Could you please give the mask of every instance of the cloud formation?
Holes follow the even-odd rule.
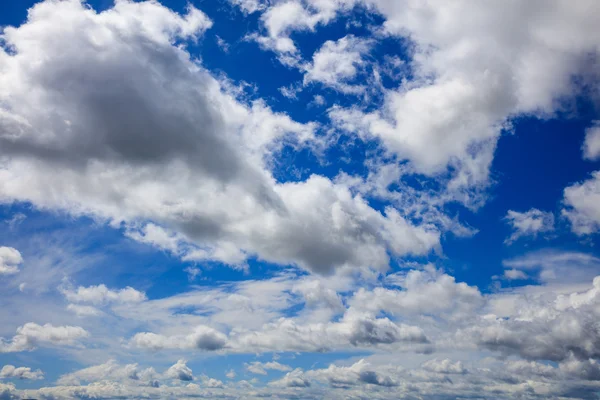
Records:
[[[268,168],[270,156],[285,143],[302,146],[315,142],[315,124],[294,122],[287,115],[271,111],[261,99],[244,104],[195,60],[177,41],[197,40],[212,24],[202,12],[190,6],[186,15],[179,15],[156,2],[120,2],[99,14],[75,0],[57,2],[47,1],[34,5],[25,24],[4,29],[4,46],[0,53],[2,79],[0,144],[8,159],[0,174],[3,201],[25,201],[44,209],[63,210],[77,216],[86,214],[115,226],[126,224],[128,237],[165,249],[187,260],[215,260],[234,265],[243,264],[247,258],[255,256],[274,263],[295,264],[312,271],[328,274],[340,267],[386,269],[389,263],[388,250],[397,256],[408,254],[423,255],[439,247],[440,232],[432,225],[416,226],[392,209],[380,213],[346,187],[316,174],[302,182],[277,183]]]
[[[23,261],[22,257],[20,253],[17,249],[10,247],[0,246],[0,275],[11,275],[15,274],[19,272],[19,266]]]
[[[512,227],[513,232],[505,241],[505,243],[510,244],[514,242],[520,238],[529,236],[535,238],[540,234],[548,233],[554,230],[554,215],[549,212],[544,212],[534,208],[533,208],[526,212],[520,212],[509,210],[504,220]]]
[[[56,346],[71,346],[78,345],[80,340],[89,337],[89,332],[78,326],[54,326],[50,324],[41,325],[31,322],[25,324],[17,329],[15,334],[12,339],[8,340],[0,337],[0,353],[18,352],[32,350],[39,346],[47,345]]]

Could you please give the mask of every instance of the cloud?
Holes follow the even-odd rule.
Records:
[[[336,41],[326,41],[313,55],[312,62],[302,67],[305,71],[303,82],[305,85],[317,82],[346,94],[359,94],[365,91],[365,87],[358,84],[352,84],[352,82],[357,76],[364,65],[363,57],[370,49],[373,43],[368,40],[358,38],[351,35],[348,35]]]
[[[67,306],[67,310],[71,311],[80,317],[93,316],[98,316],[102,315],[102,311],[94,307],[90,306],[80,305],[74,304],[70,304]]]
[[[34,350],[36,347],[45,345],[60,346],[73,346],[78,345],[80,340],[89,337],[89,332],[82,328],[77,326],[54,326],[50,324],[41,325],[31,322],[17,328],[15,336],[8,341],[0,337],[0,353],[27,351]]]
[[[548,360],[562,362],[574,357],[579,360],[598,359],[600,355],[600,332],[596,322],[600,278],[595,277],[592,288],[582,292],[573,292],[566,294],[549,293],[540,295],[532,291],[531,295],[519,297],[518,302],[513,309],[504,316],[490,315],[481,319],[472,326],[458,332],[457,335],[464,335],[483,348],[499,352],[506,355],[515,354],[529,360]]]
[[[516,115],[550,116],[561,107],[558,100],[570,96],[579,89],[573,84],[572,76],[586,74],[590,54],[596,54],[599,33],[590,12],[598,7],[593,1],[585,1],[572,8],[569,1],[556,0],[541,7],[528,3],[503,3],[492,6],[464,4],[450,7],[442,1],[398,3],[394,0],[370,0],[356,1],[328,0],[316,2],[296,0],[272,4],[260,17],[268,34],[259,41],[263,46],[276,51],[285,63],[297,50],[290,37],[290,33],[316,29],[317,25],[330,23],[339,15],[359,4],[381,16],[384,20],[380,33],[409,39],[411,44],[411,81],[400,83],[398,88],[385,91],[385,101],[381,109],[366,113],[356,107],[347,109],[334,108],[330,112],[331,119],[338,127],[350,133],[381,140],[389,151],[412,163],[417,172],[434,176],[453,170],[456,178],[452,184],[465,187],[487,183],[489,170],[496,143],[502,131],[510,128],[509,121]],[[499,19],[510,20],[512,24],[495,24]],[[468,14],[474,16],[467,21],[463,17]],[[301,63],[296,57],[291,63]]]
[[[540,234],[551,232],[554,230],[554,215],[550,212],[544,212],[534,208],[522,213],[510,209],[504,219],[511,227],[513,231],[510,237],[505,240],[505,243],[510,244],[523,237],[531,237],[535,238]]]
[[[394,382],[389,376],[384,376],[374,370],[370,364],[362,359],[348,367],[342,367],[331,364],[327,369],[315,370],[307,372],[307,375],[315,379],[325,381],[334,387],[346,387],[355,385],[366,384],[382,386],[387,387],[396,386],[398,382]]]
[[[316,174],[303,182],[276,182],[269,169],[272,158],[282,146],[317,146],[316,124],[294,122],[286,114],[273,112],[262,100],[238,101],[231,86],[216,79],[186,52],[185,43],[198,39],[211,24],[205,14],[190,6],[186,15],[179,15],[156,2],[120,1],[100,14],[76,0],[39,2],[30,10],[28,21],[18,27],[6,27],[0,52],[1,84],[0,144],[7,159],[0,174],[3,201],[28,202],[41,209],[65,211],[76,216],[86,215],[124,229],[128,237],[164,249],[187,261],[213,260],[240,267],[249,256],[277,264],[293,264],[324,275],[344,267],[385,270],[389,262],[388,251],[397,256],[410,254],[424,255],[440,247],[440,232],[432,225],[417,226],[392,209],[379,212],[344,186]],[[273,16],[272,27],[276,32],[278,24]]]
[[[268,374],[267,370],[288,371],[292,369],[289,365],[285,365],[275,361],[267,362],[259,362],[255,361],[250,363],[246,365],[246,370],[254,374],[264,375]]]
[[[528,253],[522,256],[502,261],[503,266],[509,268],[504,274],[509,278],[514,279],[522,279],[526,277],[526,272],[534,278],[544,283],[586,283],[592,280],[600,270],[600,259],[591,254],[576,252],[561,251],[552,249],[546,249]]]
[[[296,369],[292,371],[285,374],[281,379],[274,381],[270,382],[269,385],[275,387],[300,388],[305,388],[311,386],[310,382],[305,376],[301,369]]]
[[[194,332],[188,335],[184,335],[166,336],[148,332],[138,333],[131,338],[131,344],[137,347],[157,351],[164,349],[170,349],[199,350],[212,351],[219,350],[225,347],[227,343],[227,336],[210,327],[204,326],[199,326],[194,329]]]
[[[571,224],[572,231],[578,235],[587,235],[595,233],[600,229],[600,171],[593,172],[591,178],[580,183],[577,183],[564,189],[564,197],[563,201],[566,207],[562,211],[562,215],[568,219]]]
[[[436,359],[432,359],[422,364],[421,367],[426,370],[437,373],[448,374],[464,374],[468,372],[464,367],[460,361],[454,362],[449,359],[444,359],[440,360]]]
[[[0,275],[10,275],[15,274],[19,272],[19,266],[23,261],[22,257],[20,253],[17,249],[10,247],[0,246]]]
[[[186,365],[186,361],[179,359],[177,363],[172,366],[165,372],[165,376],[169,378],[184,381],[190,381],[195,380],[191,369]]]
[[[512,268],[514,269],[509,269],[505,270],[503,275],[505,279],[512,280],[520,280],[527,279],[527,274],[524,272],[520,270],[516,269]]]
[[[110,359],[105,363],[88,367],[74,372],[62,375],[58,381],[58,385],[73,386],[79,386],[86,382],[91,383],[99,381],[111,380],[117,382],[138,381],[142,384],[147,384],[149,380],[155,378],[155,374],[152,369],[140,370],[138,364],[133,364],[121,365],[115,359]]]
[[[132,303],[139,303],[146,300],[146,294],[130,287],[118,290],[110,290],[103,284],[99,285],[86,287],[80,286],[75,290],[71,290],[66,288],[61,288],[61,291],[67,300],[77,303],[89,303],[97,305]],[[79,307],[80,312],[85,309]]]
[[[44,379],[44,374],[40,369],[33,371],[28,367],[16,367],[12,365],[5,365],[0,371],[0,379],[18,379],[37,380]]]
[[[220,389],[224,388],[224,386],[223,382],[217,379],[204,376],[201,378],[204,386],[208,388],[213,388]]]
[[[401,343],[424,344],[428,342],[426,335],[419,327],[405,324],[397,324],[387,318],[377,318],[365,313],[350,309],[344,315],[338,322],[299,324],[292,319],[282,317],[278,320],[264,325],[260,331],[246,331],[239,328],[233,331],[230,337],[232,349],[242,352],[293,351],[313,352],[318,351],[329,351],[350,346],[361,348],[370,348]]]
[[[406,273],[399,273],[390,275],[385,279],[388,283],[401,289],[378,287],[371,290],[360,288],[349,300],[349,304],[359,310],[367,310],[377,313],[381,311],[398,316],[425,314],[430,314],[445,318],[462,317],[483,305],[483,297],[477,288],[470,286],[463,282],[457,283],[454,278],[428,265],[424,270],[411,270]]]
[[[594,125],[586,129],[585,134],[585,138],[583,146],[583,154],[584,158],[591,161],[598,160],[600,157],[600,126],[597,120]]]

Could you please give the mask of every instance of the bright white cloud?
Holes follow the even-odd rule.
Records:
[[[585,159],[593,161],[600,158],[600,125],[597,120],[594,125],[586,129],[585,134],[585,138],[583,146],[583,155]]]
[[[0,275],[10,275],[15,274],[19,272],[19,266],[23,261],[22,257],[20,253],[17,249],[10,247],[0,246]]]
[[[509,280],[518,280],[527,279],[527,274],[521,270],[516,269],[512,268],[514,269],[509,269],[505,270],[503,274],[504,278],[508,279]]]
[[[104,305],[112,303],[120,304],[127,303],[138,303],[146,300],[146,294],[130,287],[118,290],[110,290],[103,284],[95,286],[85,287],[80,286],[75,290],[63,288],[61,290],[66,299],[72,302],[79,303],[89,303],[95,305]],[[79,308],[79,310],[83,310],[83,308]]]
[[[267,370],[286,371],[291,371],[291,367],[287,365],[274,361],[266,362],[260,362],[256,361],[250,363],[246,365],[246,370],[254,374],[264,375],[268,374]]]
[[[518,2],[474,5],[466,3],[450,5],[442,1],[422,2],[386,0],[341,1],[337,0],[305,1],[292,0],[271,5],[261,17],[270,37],[261,40],[278,53],[294,53],[297,49],[289,36],[292,31],[312,30],[315,26],[333,21],[339,14],[358,4],[377,10],[384,19],[383,30],[389,34],[408,38],[414,43],[411,66],[415,78],[396,90],[387,90],[384,107],[374,112],[364,113],[358,109],[333,109],[329,116],[340,128],[382,140],[387,148],[404,159],[410,160],[418,172],[435,175],[445,172],[448,165],[458,170],[456,184],[464,186],[478,185],[486,182],[496,142],[512,117],[519,114],[550,115],[559,107],[558,100],[576,90],[570,77],[586,72],[587,55],[596,53],[600,32],[592,16],[599,6],[593,0],[580,2],[575,7],[567,0],[556,0],[540,4]],[[510,20],[511,24],[497,24],[497,20]],[[473,16],[466,21],[464,15]]]
[[[78,316],[80,317],[93,316],[97,316],[102,315],[102,311],[92,306],[81,305],[75,304],[69,304],[66,309],[74,313]]]
[[[511,259],[504,260],[503,265],[511,270],[515,270],[519,272],[507,272],[516,279],[522,279],[524,276],[518,273],[528,274],[542,282],[547,283],[585,283],[589,282],[597,275],[600,270],[600,259],[590,254],[577,252],[564,252],[547,249],[528,253],[522,256]]]
[[[37,380],[44,379],[44,374],[40,369],[33,371],[28,367],[16,367],[12,365],[4,365],[0,372],[0,379],[18,379]]]
[[[362,58],[370,49],[371,43],[367,40],[348,35],[336,41],[328,41],[323,44],[319,50],[314,53],[311,63],[302,67],[306,71],[304,75],[304,85],[314,82],[320,83],[328,87],[347,93],[359,94],[365,90],[364,86],[352,83],[359,73],[361,68],[365,63]]]
[[[567,207],[562,210],[562,215],[568,219],[574,232],[579,235],[583,235],[592,234],[600,230],[600,171],[595,171],[589,179],[565,188],[564,193],[564,203]]]
[[[227,337],[223,334],[212,328],[204,326],[199,326],[194,329],[194,332],[188,335],[181,335],[167,336],[146,332],[136,334],[131,340],[132,345],[139,347],[156,351],[164,349],[178,349],[214,351],[222,349],[227,344]]]
[[[194,377],[191,369],[186,365],[186,361],[179,359],[177,363],[172,366],[165,372],[165,376],[169,378],[178,380],[183,381],[193,381]]]
[[[510,237],[505,240],[505,243],[510,244],[523,237],[531,237],[535,238],[540,234],[548,233],[554,230],[554,215],[550,212],[544,212],[534,208],[533,208],[526,212],[520,212],[509,210],[505,218],[506,222],[510,225],[513,231]]]
[[[362,359],[348,367],[342,367],[331,364],[327,369],[308,371],[306,375],[318,380],[324,381],[334,387],[345,387],[363,384],[369,384],[387,387],[399,385],[399,384],[389,377],[376,372],[369,363]]]
[[[459,318],[465,314],[471,313],[483,304],[483,298],[478,289],[462,282],[457,283],[453,277],[443,273],[429,266],[422,270],[412,270],[407,273],[394,274],[387,277],[387,283],[402,289],[386,288],[379,287],[372,290],[360,289],[350,298],[349,303],[352,307],[377,313],[382,311],[398,316],[405,316],[411,314],[433,314],[443,318]]]
[[[31,322],[25,324],[17,329],[15,334],[11,340],[6,340],[0,337],[0,353],[27,351],[33,350],[39,346],[74,346],[79,344],[80,340],[89,337],[89,332],[78,326],[54,326],[50,324],[41,325]]]
[[[120,365],[116,360],[111,359],[105,363],[89,367],[70,373],[61,376],[58,381],[58,385],[75,386],[79,386],[85,383],[91,383],[106,380],[110,380],[120,382],[131,380],[136,381],[144,381],[154,377],[153,370],[140,370],[137,364]]]

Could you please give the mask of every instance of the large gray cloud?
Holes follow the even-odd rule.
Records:
[[[191,6],[183,17],[156,2],[121,1],[100,14],[76,0],[41,2],[33,7],[25,24],[4,29],[0,58],[0,147],[5,157],[0,172],[1,202],[25,201],[41,208],[64,210],[74,215],[89,215],[117,226],[125,224],[129,237],[166,249],[187,260],[215,260],[239,266],[251,255],[274,263],[293,264],[322,273],[331,273],[338,267],[370,267],[381,271],[388,267],[389,255],[424,254],[439,246],[440,231],[431,225],[415,226],[392,208],[380,213],[342,184],[316,175],[303,182],[276,183],[268,168],[271,159],[284,142],[298,146],[315,144],[315,124],[299,124],[284,114],[273,113],[260,99],[247,104],[236,99],[230,84],[222,84],[187,53],[181,42],[198,39],[212,24],[204,14]]]

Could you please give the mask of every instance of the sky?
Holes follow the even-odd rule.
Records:
[[[517,0],[484,2],[428,0],[19,0],[0,3],[0,399],[447,399],[600,399],[600,142],[600,3],[594,0]]]

